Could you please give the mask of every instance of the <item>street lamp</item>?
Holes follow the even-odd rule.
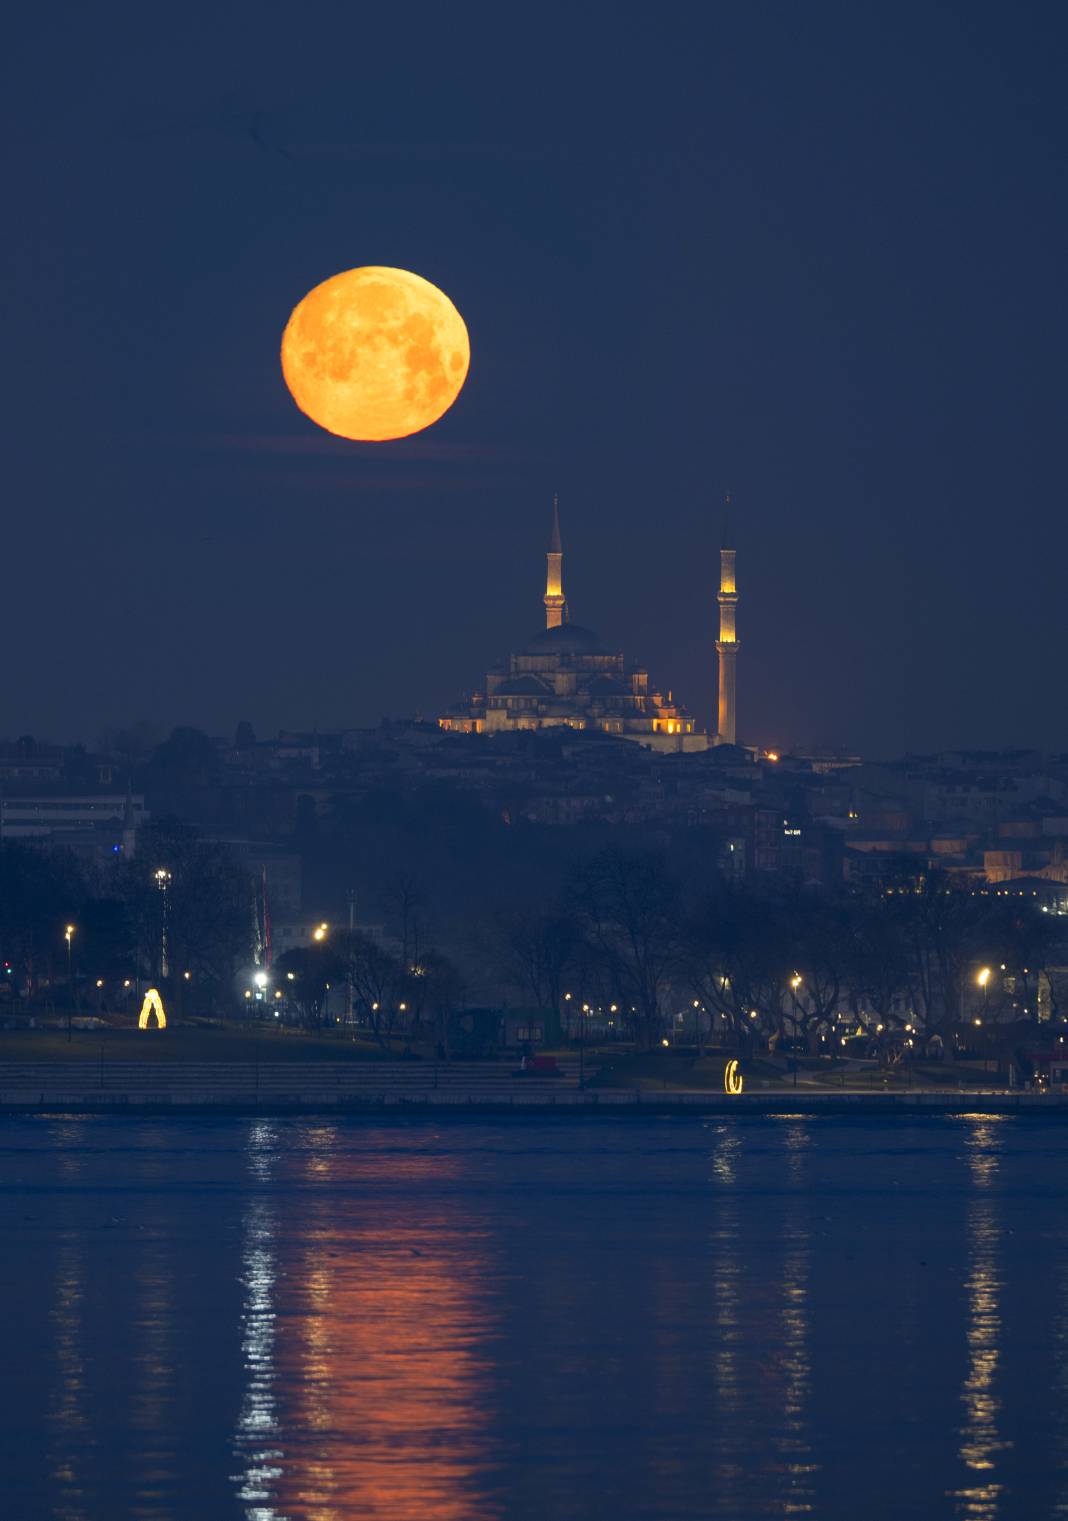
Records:
[[[977,982],[983,993],[983,1020],[985,1023],[988,1007],[988,987],[991,975],[991,967],[982,967],[977,976]],[[984,1072],[988,1070],[987,1059],[984,1054]],[[976,1026],[980,1025],[980,1019],[975,1019]]]
[[[328,923],[322,922],[313,930],[313,939],[317,942],[322,942],[326,938],[329,928]]]
[[[162,867],[155,870],[154,877],[157,885],[163,896],[161,939],[160,976],[165,979],[169,973],[168,960],[167,929],[167,892],[171,879],[171,872],[166,868]]]
[[[983,967],[979,972],[977,976],[977,984],[982,989],[983,995],[983,1012],[985,1017],[987,1011],[988,995],[988,987],[991,976],[991,969],[988,967]]]
[[[74,988],[72,966],[72,942],[76,927],[68,923],[65,928],[64,936],[66,942],[68,961],[68,989],[69,993],[68,1004],[68,1043],[72,1038],[72,1019],[74,996]]]

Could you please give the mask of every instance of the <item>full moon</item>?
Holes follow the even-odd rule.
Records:
[[[313,288],[294,309],[282,336],[281,357],[284,379],[298,407],[319,426],[336,435],[357,441],[382,441],[407,437],[432,425],[452,406],[464,384],[471,357],[467,329],[456,307],[441,290],[415,273],[388,267],[366,266],[339,273]]]

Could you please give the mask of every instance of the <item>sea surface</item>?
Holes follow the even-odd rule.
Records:
[[[393,1123],[307,1120],[74,1118],[0,1120],[0,1510],[6,1521],[385,1519],[391,1521],[754,1518],[1042,1518],[1068,1515],[1068,1129],[1060,1120],[960,1115],[948,1118],[538,1119]]]

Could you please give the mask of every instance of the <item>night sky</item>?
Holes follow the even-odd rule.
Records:
[[[486,666],[539,628],[551,493],[559,491],[570,614],[647,667],[707,723],[713,695],[716,579],[725,487],[733,491],[740,586],[739,735],[748,741],[845,745],[875,756],[958,745],[1068,747],[1062,676],[1068,529],[1065,501],[1066,36],[1060,7],[1013,4],[449,5],[261,4],[24,7],[5,35],[2,88],[5,221],[3,733],[93,741],[109,726],[145,717],[227,733],[244,717],[258,729],[355,726],[437,709],[478,684]],[[472,372],[455,408],[429,432],[391,445],[348,445],[321,432],[295,409],[279,374],[278,341],[293,305],[333,272],[370,263],[407,267],[438,284],[458,305],[472,336]]]

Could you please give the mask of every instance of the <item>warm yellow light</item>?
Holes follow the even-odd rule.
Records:
[[[191,980],[191,972],[187,970],[184,972],[183,976],[185,980]]]
[[[400,1012],[405,1012],[407,1008],[406,1003],[402,1002],[398,1006]]]
[[[72,924],[67,924],[65,928],[65,938],[69,941],[75,932],[75,926]]]
[[[295,308],[283,333],[281,355],[284,379],[298,407],[323,429],[352,440],[381,441],[409,436],[435,423],[454,403],[467,377],[471,346],[464,321],[449,298],[430,282],[406,270],[369,265],[339,273],[312,289]]]
[[[163,1003],[159,993],[155,988],[149,988],[145,994],[138,1025],[139,1029],[148,1029],[150,1018],[154,1013],[158,1029],[165,1028],[167,1022]]]
[[[742,1093],[743,1086],[743,1078],[739,1068],[739,1063],[735,1058],[727,1063],[724,1074],[724,1087],[726,1094],[734,1096]]]
[[[669,1047],[669,1042],[668,1038],[664,1037],[661,1041],[662,1047]]]
[[[103,988],[104,984],[102,979],[97,979],[96,984],[96,988]]]
[[[801,975],[795,972],[795,973],[790,980],[790,986],[795,990],[801,986],[802,980]]]
[[[978,974],[977,981],[980,987],[985,989],[989,981],[991,974],[991,969],[988,967],[983,967]]]
[[[773,751],[768,751],[766,754],[766,759],[770,762],[778,762],[780,758],[779,752]]]

